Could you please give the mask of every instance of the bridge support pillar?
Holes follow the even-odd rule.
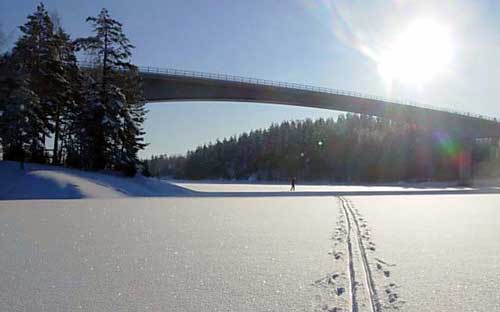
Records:
[[[461,147],[461,151],[459,155],[458,164],[458,184],[461,186],[471,186],[473,182],[473,168],[472,155],[472,151],[474,140],[471,138],[462,138],[460,142]]]

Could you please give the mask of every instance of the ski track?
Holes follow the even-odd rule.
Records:
[[[344,201],[341,197],[340,199],[347,228],[346,229],[346,239],[348,255],[347,262],[348,281],[350,297],[349,306],[350,306],[349,310],[355,312],[353,311],[358,311],[358,307],[356,297],[356,273],[354,267],[354,259],[352,241],[351,235],[352,231],[352,227],[349,215],[344,205]]]
[[[375,245],[370,239],[370,231],[366,221],[355,208],[351,201],[344,197],[339,197],[339,219],[332,235],[333,247],[329,254],[334,257],[334,271],[315,281],[312,285],[318,287],[319,294],[316,299],[315,311],[321,311],[336,312],[340,311],[359,312],[380,312],[388,310],[400,310],[404,302],[399,297],[397,290],[399,286],[391,281],[390,272],[387,268],[396,266],[374,256]],[[369,259],[373,262],[371,267]],[[376,280],[374,274],[378,274]]]
[[[351,298],[351,311],[356,312],[360,311],[359,307],[361,303],[357,295],[358,290],[357,285],[362,285],[366,292],[367,302],[366,304],[369,308],[369,312],[380,312],[380,304],[378,303],[376,290],[363,242],[361,236],[362,236],[359,222],[353,211],[351,202],[343,197],[339,197],[346,221],[347,227],[347,239],[348,251],[349,275]],[[361,272],[356,272],[354,263],[355,261],[355,256],[353,252],[353,247],[357,250],[359,255],[357,260],[361,263]]]

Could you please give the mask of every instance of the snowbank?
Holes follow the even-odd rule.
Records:
[[[20,169],[19,163],[8,161],[0,161],[0,200],[19,199],[67,199],[90,198],[113,198],[133,196],[159,196],[182,195],[190,192],[165,181],[152,178],[147,178],[140,176],[129,178],[94,172],[89,172],[55,166],[26,163],[24,171]]]

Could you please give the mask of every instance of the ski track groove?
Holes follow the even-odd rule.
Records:
[[[366,253],[362,239],[361,231],[359,223],[353,210],[351,202],[347,199],[342,197],[339,197],[346,221],[347,231],[348,267],[348,277],[349,281],[351,298],[350,307],[350,311],[355,312],[359,312],[358,300],[356,294],[356,283],[358,282],[356,278],[356,272],[354,265],[353,244],[355,244],[360,254],[359,259],[362,264],[362,272],[360,272],[364,277],[360,284],[362,284],[366,290],[370,312],[381,312],[381,306],[377,299],[377,295],[374,282]]]
[[[348,269],[347,268],[348,274],[348,279],[349,291],[351,300],[349,302],[350,308],[349,310],[353,312],[358,311],[356,296],[355,274],[353,258],[351,234],[351,224],[349,216],[346,209],[345,209],[343,197],[339,197],[343,210],[346,223],[346,233],[347,251],[348,257],[347,261]]]

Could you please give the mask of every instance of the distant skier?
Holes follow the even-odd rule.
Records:
[[[292,177],[291,182],[291,186],[290,191],[295,191],[296,179],[295,177]]]
[[[25,152],[23,148],[21,148],[19,152],[20,160],[20,169],[23,170],[25,169],[25,159],[26,157]]]

